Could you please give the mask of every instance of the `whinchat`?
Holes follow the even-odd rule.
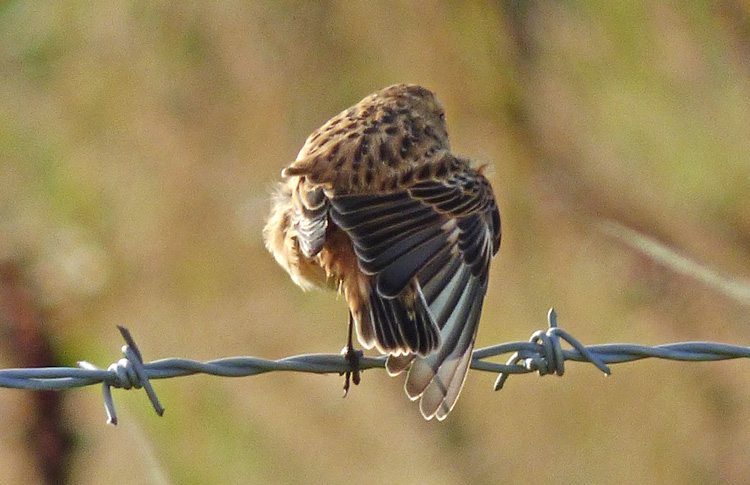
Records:
[[[282,171],[283,182],[277,188],[270,215],[263,232],[267,248],[300,288],[337,288],[350,307],[348,354],[354,353],[351,344],[352,325],[362,346],[389,355],[386,368],[392,376],[408,370],[405,386],[406,394],[413,400],[420,399],[420,411],[425,418],[443,420],[453,408],[467,375],[487,286],[490,261],[499,249],[501,234],[500,215],[491,185],[483,173],[484,166],[473,169],[469,160],[455,156],[450,150],[443,105],[430,90],[413,84],[399,84],[377,91],[331,119],[308,137],[294,162]]]

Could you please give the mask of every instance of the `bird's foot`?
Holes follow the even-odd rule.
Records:
[[[350,383],[357,385],[361,382],[359,365],[360,359],[363,355],[362,350],[357,350],[350,344],[342,349],[341,353],[349,364],[349,369],[344,374],[344,383],[343,387],[344,391],[343,397],[346,397],[350,388]]]

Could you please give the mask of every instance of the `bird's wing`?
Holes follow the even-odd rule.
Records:
[[[322,248],[325,242],[328,223],[328,215],[329,203],[322,188],[318,187],[306,191],[294,190],[291,196],[294,198],[292,220],[297,232],[297,237],[302,253],[309,258],[315,256]],[[301,179],[298,183],[305,183]]]
[[[350,236],[362,272],[374,276],[376,293],[385,298],[395,298],[413,281],[417,282],[434,322],[440,330],[441,345],[436,351],[413,360],[407,356],[395,357],[389,366],[390,372],[398,372],[412,363],[406,383],[407,394],[413,399],[421,398],[421,410],[425,417],[443,419],[455,403],[467,372],[487,284],[490,259],[497,251],[500,241],[500,218],[492,190],[487,180],[478,172],[469,169],[446,175],[442,180],[430,179],[417,182],[408,188],[385,194],[366,194],[331,197],[331,215],[332,221]]]

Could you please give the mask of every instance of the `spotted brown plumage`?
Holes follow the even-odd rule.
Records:
[[[491,186],[480,169],[473,168],[468,160],[454,156],[450,151],[442,104],[432,92],[417,85],[401,84],[378,91],[328,121],[308,137],[296,160],[282,172],[282,177],[264,233],[265,244],[296,283],[304,289],[319,287],[337,288],[345,297],[361,345],[390,355],[386,367],[392,375],[408,370],[405,388],[410,399],[420,399],[420,409],[425,418],[444,419],[455,404],[468,371],[487,284],[490,261],[500,245],[500,216]]]

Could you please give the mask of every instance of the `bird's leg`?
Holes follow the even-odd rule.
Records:
[[[349,316],[348,337],[346,347],[342,350],[342,354],[349,364],[349,370],[345,372],[344,389],[344,397],[347,396],[350,385],[350,381],[357,385],[360,383],[360,377],[359,362],[362,352],[355,349],[353,345],[353,334],[354,320],[350,311]]]

